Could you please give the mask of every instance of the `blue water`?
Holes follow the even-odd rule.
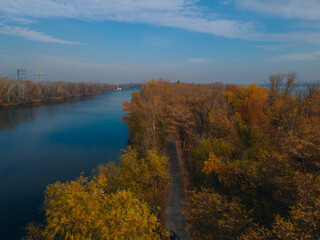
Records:
[[[26,224],[31,221],[40,221],[43,214],[40,209],[46,185],[59,181],[68,181],[76,178],[82,173],[88,176],[97,165],[113,161],[117,162],[120,150],[127,145],[128,133],[125,123],[121,121],[123,102],[131,98],[131,91],[124,91],[102,95],[71,103],[45,106],[0,110],[0,240],[19,239]]]

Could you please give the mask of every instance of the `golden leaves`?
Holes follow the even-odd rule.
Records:
[[[158,236],[156,231],[159,225],[156,216],[150,213],[150,210],[147,204],[137,199],[132,192],[123,190],[113,193],[106,194],[93,180],[89,181],[81,176],[78,180],[67,183],[57,183],[48,187],[46,194],[45,204],[46,208],[46,226],[43,232],[43,236],[47,239],[56,239],[56,237],[63,239],[143,239],[151,237],[157,240]]]
[[[224,95],[229,103],[233,106],[234,110],[240,114],[242,119],[249,125],[257,124],[259,126],[265,126],[268,120],[264,112],[267,105],[268,93],[267,89],[260,87],[255,83],[250,86],[245,85],[241,86],[234,86],[229,90],[224,91]]]
[[[32,224],[28,229],[29,233],[28,240],[33,237],[42,236],[43,239],[81,239],[85,240],[94,239],[117,239],[121,240],[130,239],[160,239],[161,226],[156,215],[159,210],[159,205],[168,183],[169,176],[167,172],[167,157],[159,155],[152,151],[148,151],[146,158],[141,158],[135,149],[127,148],[121,158],[119,167],[109,163],[105,166],[100,166],[92,178],[88,178],[81,176],[76,180],[64,183],[58,182],[47,187],[44,204],[46,219],[46,223],[38,229]]]
[[[208,160],[204,162],[204,166],[203,170],[206,174],[210,174],[213,173],[217,175],[220,182],[224,183],[225,186],[229,186],[234,184],[233,174],[231,170],[229,169],[228,165],[223,163],[220,159],[216,157],[214,153],[211,153]]]

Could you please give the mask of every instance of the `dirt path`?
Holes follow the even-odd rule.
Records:
[[[184,190],[184,185],[183,178],[179,164],[178,159],[176,144],[174,136],[170,135],[167,145],[167,154],[169,158],[169,166],[170,170],[169,172],[172,179],[172,183],[168,198],[168,203],[167,208],[165,212],[166,225],[167,229],[175,232],[179,236],[181,240],[190,240],[189,234],[188,234],[185,229],[187,225],[187,221],[181,213],[182,206],[182,200],[183,202],[185,197]]]

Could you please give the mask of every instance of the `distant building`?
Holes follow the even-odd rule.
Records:
[[[120,87],[119,87],[115,90],[120,91],[123,89]]]
[[[17,79],[20,80],[27,80],[27,70],[25,68],[21,68],[21,67],[17,69]]]
[[[38,82],[44,81],[44,73],[42,72],[36,72],[35,75],[35,81]]]

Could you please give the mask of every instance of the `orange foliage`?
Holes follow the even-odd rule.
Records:
[[[268,119],[265,114],[264,111],[267,105],[268,93],[267,89],[260,87],[255,83],[250,86],[245,85],[237,87],[233,85],[227,87],[227,89],[224,93],[224,95],[227,99],[228,103],[232,105],[235,111],[239,113],[242,119],[246,124],[251,125],[255,124],[261,127],[265,127],[268,122]]]
[[[229,167],[225,164],[218,158],[212,153],[211,153],[208,160],[204,162],[204,166],[203,171],[204,172],[207,174],[209,174],[213,173],[217,175],[220,182],[224,183],[225,186],[230,186],[234,184],[235,182],[233,176],[233,174]]]

